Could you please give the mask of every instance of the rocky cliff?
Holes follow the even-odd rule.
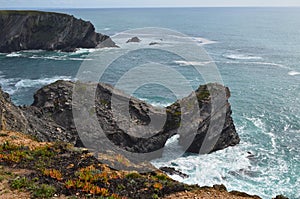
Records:
[[[92,23],[74,17],[66,14],[48,12],[32,11],[0,11],[0,53],[6,53],[23,50],[36,50],[40,49],[45,50],[51,50],[74,51],[78,48],[114,47],[116,46],[109,36],[94,32],[96,31]]]
[[[83,93],[91,87],[96,86],[95,110],[91,109],[90,112],[95,112],[99,123],[107,138],[111,140],[114,144],[130,152],[143,153],[152,152],[163,148],[168,138],[176,134],[180,134],[179,143],[186,148],[186,152],[198,153],[203,144],[205,137],[213,137],[215,131],[219,128],[221,132],[214,144],[210,146],[205,152],[211,152],[238,144],[240,140],[231,117],[231,109],[228,100],[230,94],[229,89],[217,84],[213,84],[202,86],[195,92],[198,102],[192,106],[190,103],[188,111],[181,108],[180,105],[190,100],[192,95],[178,101],[165,109],[157,108],[137,99],[131,97],[105,84],[80,84],[75,87],[80,90],[84,98],[91,97]],[[12,104],[7,94],[1,91],[0,96],[0,103],[1,129],[20,131],[34,136],[42,141],[55,141],[59,140],[69,142],[78,146],[83,146],[76,129],[72,111],[82,111],[82,107],[77,104],[72,104],[72,94],[75,83],[67,81],[57,81],[38,90],[34,96],[34,103],[28,107],[17,107]],[[121,127],[119,121],[126,121],[127,129],[136,125],[147,126],[152,120],[164,122],[161,129],[152,129],[142,131],[138,128],[129,133]],[[212,108],[211,96],[208,90],[209,86],[213,88],[217,95],[221,90],[226,91],[224,103]],[[118,99],[129,101],[129,109],[130,120],[126,120],[125,113],[126,106],[117,106],[118,113],[112,111],[112,95]],[[95,139],[93,133],[97,131],[96,126],[90,125],[88,132],[83,139],[85,144],[91,141],[99,146],[104,146],[105,143],[101,143],[101,139]],[[187,122],[182,122],[182,114],[187,114],[196,109],[194,106],[199,106],[199,112],[200,116],[196,115]],[[210,121],[215,117],[224,117],[223,122],[218,123]],[[81,120],[82,124],[89,124],[89,116]],[[189,132],[195,127],[196,132]],[[154,130],[159,130],[153,135]],[[187,142],[189,136],[191,142]]]

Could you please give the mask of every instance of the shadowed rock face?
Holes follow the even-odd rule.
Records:
[[[152,152],[161,149],[165,144],[168,138],[179,133],[179,143],[187,149],[186,152],[198,153],[203,144],[203,140],[207,137],[214,139],[213,145],[209,145],[205,152],[211,152],[238,144],[240,140],[231,117],[231,109],[228,100],[230,94],[229,89],[217,84],[212,84],[201,86],[194,94],[196,97],[197,102],[192,102],[193,94],[183,99],[164,109],[154,107],[144,102],[129,96],[105,84],[89,84],[77,83],[76,87],[81,95],[80,102],[85,103],[86,99],[90,98],[88,91],[93,88],[96,90],[95,97],[95,103],[92,108],[87,105],[83,108],[88,110],[89,115],[95,114],[97,119],[107,138],[116,145],[129,152],[144,153]],[[73,112],[77,113],[84,112],[81,104],[72,102],[72,95],[75,83],[67,81],[57,81],[38,90],[34,96],[34,102],[31,106],[22,108],[16,107],[10,102],[7,94],[1,92],[0,101],[1,112],[0,116],[4,115],[1,127],[2,129],[7,128],[24,132],[33,135],[43,141],[55,141],[59,140],[69,142],[78,146],[83,146],[75,126],[73,116]],[[96,136],[97,126],[90,123],[90,118],[88,116],[83,118],[80,122],[89,126],[83,139],[83,143],[93,142],[100,146],[106,145]],[[146,128],[141,131],[140,128],[134,129],[128,133],[127,129],[138,125],[147,127],[151,120],[160,121],[164,121],[161,129]],[[182,122],[182,115],[187,115],[196,110],[195,106],[199,107],[197,115],[193,114],[189,118],[188,122]],[[112,95],[121,102],[129,102],[129,106],[123,106],[116,103],[112,104]],[[222,102],[216,105],[212,105],[211,95]],[[195,127],[196,131],[190,132],[190,127]],[[129,110],[129,121],[124,113],[128,113]],[[112,111],[112,106],[118,106],[114,108],[117,112]],[[221,134],[215,135],[218,128]],[[180,107],[183,104],[188,104],[188,106]],[[222,90],[225,96],[219,94]],[[217,120],[213,119],[218,117],[223,119]],[[121,121],[125,121],[125,127]],[[19,122],[21,126],[15,124]]]
[[[26,132],[27,130],[28,123],[22,111],[20,108],[15,106],[11,101],[9,94],[2,91],[0,86],[0,130],[9,130],[22,132]]]
[[[0,25],[1,29],[0,34],[0,53],[6,53],[23,50],[51,50],[74,51],[78,48],[114,47],[116,47],[115,43],[111,40],[109,36],[103,35],[99,33],[96,33],[93,24],[69,15],[49,12],[29,11],[0,11]]]

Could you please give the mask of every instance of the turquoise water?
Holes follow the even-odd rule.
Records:
[[[59,10],[93,22],[96,27],[97,31],[111,35],[123,31],[134,28],[153,27],[161,27],[168,28],[181,32],[194,38],[205,38],[213,42],[203,46],[215,62],[222,76],[224,84],[230,88],[232,95],[230,101],[232,105],[234,121],[241,139],[240,145],[208,155],[183,157],[166,162],[164,158],[154,161],[157,166],[166,165],[175,167],[190,175],[188,179],[181,179],[177,176],[172,177],[187,183],[196,183],[202,186],[224,183],[230,190],[234,189],[258,195],[264,198],[270,198],[278,194],[283,194],[291,198],[300,198],[300,99],[300,8],[189,8],[181,9],[127,9]],[[91,50],[81,50],[76,53],[33,51],[5,54],[0,54],[0,85],[12,95],[12,99],[18,104],[30,104],[33,100],[32,96],[36,89],[58,79],[74,79],[79,66]],[[141,89],[135,95],[154,104],[166,105],[175,100],[173,95],[166,93],[164,89],[150,85],[147,89]],[[189,68],[176,63],[179,58],[165,55],[159,58],[186,74],[194,87],[203,82],[201,78],[191,72]],[[112,83],[112,78],[117,78],[118,70],[122,70],[133,60],[125,60],[102,80]],[[175,140],[170,140],[168,147],[178,149]],[[139,54],[134,56],[142,56],[142,51]]]

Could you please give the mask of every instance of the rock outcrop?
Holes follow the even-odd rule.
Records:
[[[240,140],[231,117],[231,109],[227,99],[230,97],[229,89],[217,84],[211,84],[202,86],[194,93],[197,97],[198,103],[191,103],[192,95],[178,101],[165,109],[154,107],[144,102],[129,96],[105,84],[92,84],[76,83],[76,89],[81,92],[83,98],[80,102],[85,103],[84,99],[91,98],[85,92],[94,86],[96,89],[94,109],[89,108],[91,114],[95,113],[99,123],[107,138],[116,145],[129,152],[142,153],[152,152],[163,148],[167,140],[172,136],[176,134],[180,134],[179,143],[186,148],[186,152],[199,153],[204,141],[205,137],[214,137],[214,130],[220,129],[220,135],[216,136],[216,141],[204,152],[211,152],[238,144]],[[34,103],[28,107],[16,107],[10,102],[8,94],[1,91],[0,95],[1,119],[1,129],[20,131],[34,136],[40,140],[45,141],[66,141],[78,146],[82,146],[90,141],[95,143],[97,139],[93,138],[93,133],[97,132],[96,125],[90,125],[88,116],[82,119],[81,123],[89,125],[89,130],[82,143],[78,135],[73,116],[74,111],[80,112],[84,111],[81,105],[72,102],[72,95],[75,83],[67,81],[57,81],[38,90],[34,96]],[[220,103],[216,106],[212,106],[211,99],[212,94],[208,90],[212,91],[217,95],[222,89],[226,95],[223,103]],[[195,106],[199,107],[199,112],[200,116],[195,114],[190,117],[188,122],[181,121],[184,115],[196,110]],[[142,129],[150,123],[156,121],[162,129],[148,128]],[[120,102],[129,102],[129,106],[120,105],[116,102],[112,104],[112,96]],[[224,117],[219,123],[211,121],[216,117]],[[180,107],[183,103],[188,103],[189,111]],[[100,147],[106,145],[100,140],[98,144]],[[129,121],[124,113],[128,113],[129,110]],[[139,125],[142,127],[134,129],[135,125]],[[191,133],[190,129],[197,129]],[[131,129],[129,134],[127,129]]]
[[[139,43],[141,40],[137,37],[133,37],[130,39],[125,43]]]
[[[94,32],[96,31],[92,23],[74,17],[66,14],[49,12],[31,11],[0,11],[0,53],[9,53],[14,51],[29,50],[49,50],[74,51],[78,48],[114,47],[116,47],[116,45],[109,36]]]
[[[22,110],[18,107],[14,105],[11,101],[9,94],[2,91],[0,86],[0,130],[6,130],[10,131],[10,130],[22,132],[27,132],[28,123],[27,120],[24,115]]]

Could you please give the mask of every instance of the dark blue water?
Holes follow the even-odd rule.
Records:
[[[187,179],[174,178],[189,183],[195,183],[202,185],[225,184],[230,190],[235,189],[268,198],[277,194],[283,194],[291,198],[300,198],[300,107],[299,103],[300,81],[300,8],[294,8],[176,8],[172,9],[129,9],[57,10],[72,14],[77,17],[92,21],[98,31],[110,35],[133,28],[156,27],[169,28],[183,33],[193,38],[205,38],[213,42],[203,46],[217,65],[225,85],[229,87],[232,93],[231,101],[234,120],[242,140],[241,145],[208,155],[198,156],[191,156],[166,162],[162,159],[155,162],[156,166],[165,165],[173,165],[191,176]],[[82,62],[91,50],[81,50],[76,53],[69,53],[34,51],[6,54],[0,54],[0,85],[11,94],[14,101],[18,104],[31,104],[33,92],[41,86],[59,79],[73,79]],[[166,90],[149,86],[150,88],[141,88],[136,95],[154,104],[170,104],[174,99],[171,95],[167,96],[162,95]],[[183,65],[176,66],[187,73],[195,86],[203,81],[194,74],[190,72]],[[115,74],[124,69],[125,65],[130,63],[125,60],[114,69],[115,73],[108,73],[111,77],[116,78]],[[166,62],[174,65],[178,59],[171,56],[164,56]],[[249,158],[247,152],[251,152],[254,156]],[[174,139],[169,146],[175,145]]]

